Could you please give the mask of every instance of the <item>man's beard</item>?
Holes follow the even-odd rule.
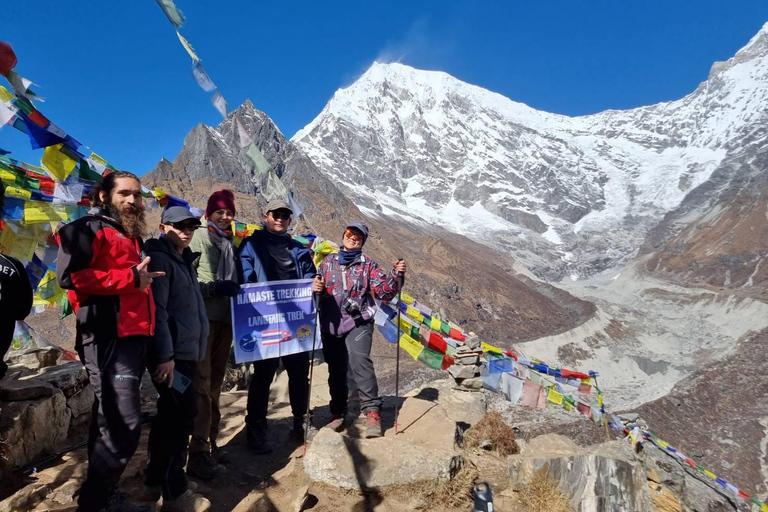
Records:
[[[106,205],[106,209],[110,217],[111,217],[120,223],[128,236],[132,238],[138,237],[142,238],[146,237],[147,225],[144,211],[136,208],[130,207],[126,209],[122,209],[111,203]]]

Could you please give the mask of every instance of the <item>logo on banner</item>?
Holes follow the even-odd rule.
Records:
[[[297,331],[296,337],[300,342],[304,342],[309,340],[311,341],[312,334],[312,330],[311,326],[305,325],[300,326]]]
[[[247,333],[240,338],[239,343],[240,348],[245,352],[253,352],[260,341],[260,333],[253,331],[254,332]]]

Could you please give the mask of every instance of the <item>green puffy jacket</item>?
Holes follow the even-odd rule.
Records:
[[[220,256],[220,251],[211,241],[204,223],[202,228],[196,230],[190,245],[191,251],[200,253],[200,256],[192,263],[196,270],[209,321],[231,322],[230,297],[211,297],[210,292],[210,283],[216,281],[216,271],[218,267]]]

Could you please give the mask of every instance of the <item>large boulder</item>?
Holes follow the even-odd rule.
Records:
[[[454,452],[417,446],[395,438],[387,437],[365,440],[348,438],[328,428],[323,428],[314,438],[304,458],[304,469],[310,479],[341,488],[361,490],[426,481],[448,481],[462,465],[462,457]]]
[[[71,414],[66,405],[66,398],[59,389],[50,396],[28,401],[6,402],[1,404],[0,421],[0,475],[16,466],[28,464],[44,454],[54,452],[67,437]]]
[[[354,489],[363,489],[418,482],[451,479],[464,462],[456,443],[462,431],[485,416],[485,400],[482,393],[470,393],[454,389],[452,380],[442,379],[425,385],[408,393],[398,410],[396,428],[393,408],[386,407],[381,410],[385,434],[383,438],[362,439],[366,420],[362,417],[348,427],[344,436],[329,429],[321,429],[312,442],[304,459],[305,471],[311,479],[339,487]]]
[[[725,494],[721,488],[696,470],[683,463],[680,459],[659,448],[651,442],[644,442],[638,457],[645,466],[652,498],[658,510],[677,510],[677,503],[684,512],[692,511],[699,512],[734,512],[738,509],[733,497]]]
[[[522,485],[529,482],[538,471],[548,472],[564,492],[571,496],[571,506],[573,510],[586,512],[597,510],[629,510],[640,512],[653,510],[649,494],[649,490],[643,465],[635,459],[631,446],[619,440],[585,448],[578,447],[567,438],[556,434],[548,434],[533,439],[521,449],[521,453],[509,456],[509,472],[513,485]]]

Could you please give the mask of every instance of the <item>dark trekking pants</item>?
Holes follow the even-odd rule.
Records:
[[[194,428],[197,411],[197,361],[175,360],[175,370],[193,380],[182,394],[165,383],[153,383],[159,394],[157,405],[157,415],[153,418],[150,431],[148,445],[149,458],[146,481],[148,485],[162,485],[162,494],[165,501],[174,500],[183,494],[189,487],[184,469],[186,462],[190,435]]]
[[[247,406],[247,416],[246,420],[248,424],[262,424],[266,419],[268,408],[270,386],[281,361],[288,375],[290,403],[294,417],[300,417],[305,415],[308,402],[309,370],[310,366],[309,353],[304,352],[286,356],[253,362],[253,376],[250,383]]]
[[[328,366],[329,376],[328,381],[331,398],[330,409],[332,414],[345,414],[347,408],[348,392],[347,373],[350,368],[359,392],[362,412],[379,411],[382,403],[381,398],[378,393],[378,386],[371,354],[374,323],[357,326],[344,336],[335,336],[328,333],[322,333],[324,358]]]
[[[99,510],[106,507],[110,494],[115,488],[124,470],[139,445],[141,422],[140,382],[144,371],[148,338],[142,335],[108,340],[97,340],[77,348],[81,360],[85,366],[95,395],[88,445],[89,464],[86,479],[81,488],[78,502],[80,511]]]

